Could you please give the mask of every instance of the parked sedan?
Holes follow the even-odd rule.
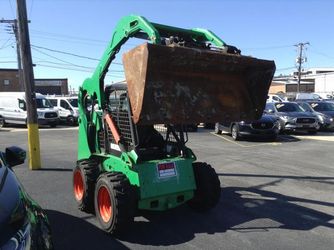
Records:
[[[311,101],[313,102],[308,102],[312,108],[316,111],[328,116],[334,118],[334,102],[326,101],[317,101],[319,102]]]
[[[280,122],[282,131],[304,131],[310,134],[316,134],[318,129],[319,129],[319,125],[318,120],[316,116],[310,112],[306,112],[301,106],[294,102],[282,102],[280,103],[267,103],[265,109],[266,113],[278,118]]]
[[[12,169],[13,166],[21,164],[24,162],[26,155],[25,151],[17,147],[6,148],[6,153],[0,152],[0,249],[8,250],[29,249],[53,249],[53,245],[51,239],[50,226],[46,214],[36,202],[32,200],[21,185]]]
[[[298,102],[299,105],[306,111],[310,112],[316,116],[317,116],[320,127],[320,129],[325,130],[332,130],[334,127],[334,118],[333,120],[334,114],[334,109],[332,114],[333,115],[330,115],[330,111],[328,112],[324,111],[320,112],[316,111],[312,108],[312,106],[318,109],[319,110],[324,108],[322,104],[323,103],[322,101],[319,108],[319,105],[317,102]],[[326,104],[325,107],[327,106]],[[334,104],[333,107],[334,108]]]
[[[272,116],[267,115],[263,115],[259,120],[253,121],[248,122],[244,121],[228,123],[215,123],[215,133],[220,134],[224,131],[231,134],[232,138],[235,140],[239,140],[242,138],[259,138],[266,139],[275,140],[279,132],[280,128],[280,124],[276,118]]]

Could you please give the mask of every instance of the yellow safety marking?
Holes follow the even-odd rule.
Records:
[[[29,166],[30,170],[36,170],[41,168],[40,150],[39,135],[38,124],[27,124],[28,132],[28,137],[29,157]]]
[[[334,136],[321,136],[323,135],[319,136],[321,135],[317,136],[297,136],[299,135],[295,136],[296,137],[299,139],[307,139],[312,140],[327,141],[334,142]]]
[[[232,139],[225,138],[224,136],[216,134],[217,133],[211,132],[210,133],[212,134],[227,141],[237,145],[241,147],[248,148],[253,147],[264,146],[271,145],[275,146],[283,144],[279,142],[272,142],[260,143],[249,145],[244,145],[235,141]]]

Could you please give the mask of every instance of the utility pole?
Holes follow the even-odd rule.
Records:
[[[307,43],[299,43],[294,46],[298,47],[299,51],[299,57],[298,55],[296,62],[297,60],[298,68],[298,76],[297,93],[301,92],[300,91],[300,87],[301,75],[302,64],[306,61],[305,59],[307,58],[303,58],[303,50],[304,46],[309,45],[309,42],[305,42]]]
[[[24,91],[23,77],[22,72],[21,55],[19,46],[20,44],[19,40],[18,31],[17,21],[16,19],[12,20],[8,20],[2,19],[1,18],[0,23],[5,23],[10,24],[16,39],[17,60],[18,64],[18,69],[19,83],[19,87],[21,91]]]
[[[17,8],[18,30],[22,63],[23,75],[23,80],[25,88],[25,92],[27,111],[28,144],[29,148],[29,169],[34,170],[41,168],[39,135],[38,124],[37,110],[36,103],[36,98],[33,69],[29,35],[27,15],[26,6],[26,0],[17,0]]]

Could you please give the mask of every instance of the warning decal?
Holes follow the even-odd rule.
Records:
[[[173,162],[167,162],[165,163],[161,163],[157,164],[158,177],[161,178],[169,177],[173,176],[177,176],[176,175],[175,163]]]

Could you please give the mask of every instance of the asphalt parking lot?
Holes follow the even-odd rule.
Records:
[[[222,192],[221,200],[216,208],[205,214],[198,214],[190,210],[185,206],[162,213],[147,213],[143,216],[137,217],[133,226],[122,238],[114,238],[100,230],[94,216],[80,212],[76,207],[72,192],[72,170],[75,164],[77,152],[77,128],[65,127],[53,129],[45,128],[40,130],[40,137],[42,161],[42,169],[37,171],[29,171],[27,164],[15,167],[15,171],[28,192],[47,212],[50,220],[56,249],[266,249],[333,249],[334,243],[334,132],[315,135],[282,135],[275,142],[253,141],[234,142],[229,135],[215,135],[212,131],[200,128],[198,132],[189,134],[189,147],[193,149],[199,161],[205,161],[212,165],[220,177]],[[25,128],[0,129],[0,143],[2,151],[6,146],[15,145],[27,149],[27,133]]]

